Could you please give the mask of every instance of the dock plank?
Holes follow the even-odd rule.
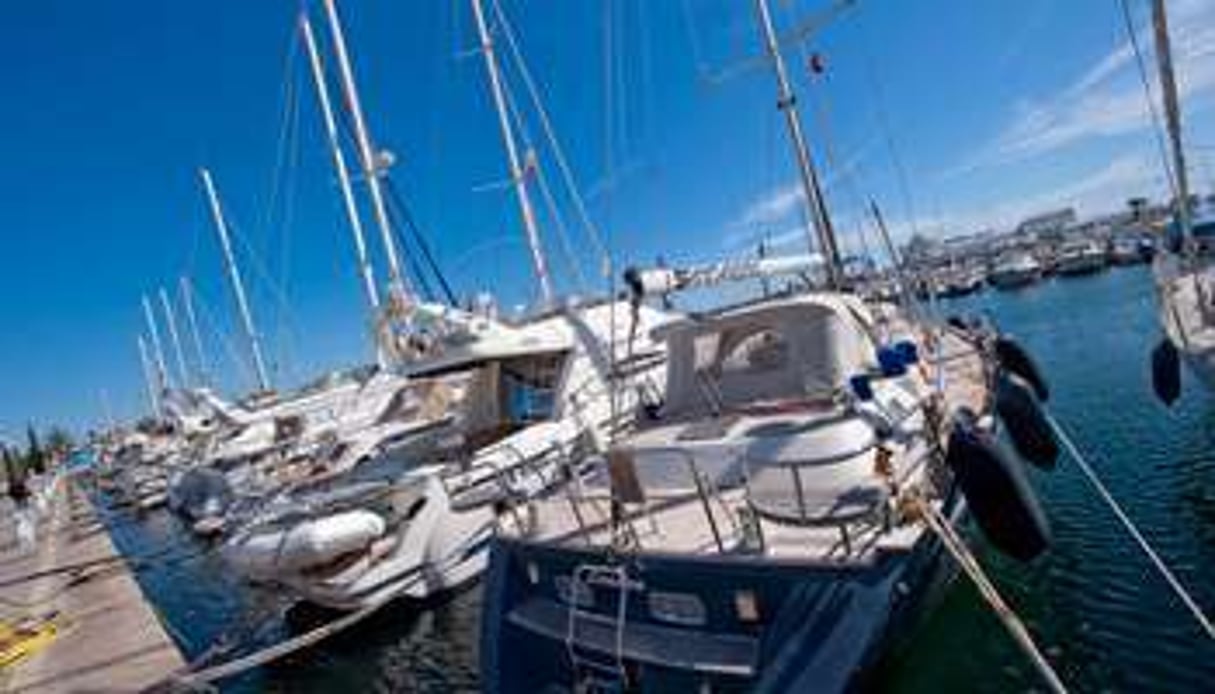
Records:
[[[21,556],[12,548],[0,555],[0,616],[7,621],[26,616],[56,615],[61,631],[50,644],[28,658],[0,672],[0,689],[11,692],[131,692],[144,690],[184,667],[182,656],[161,625],[126,563],[119,555],[84,494],[69,480],[64,481],[51,503],[49,517],[42,523],[37,550]],[[79,566],[85,568],[63,571],[58,569]]]

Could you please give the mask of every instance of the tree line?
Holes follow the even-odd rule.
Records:
[[[0,471],[6,480],[21,480],[32,474],[45,474],[56,462],[65,459],[74,446],[73,438],[66,429],[56,426],[51,427],[44,435],[40,435],[35,427],[31,423],[26,430],[26,442],[24,447],[17,444],[0,442],[0,451],[3,467]]]

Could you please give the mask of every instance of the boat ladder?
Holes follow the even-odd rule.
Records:
[[[566,602],[569,608],[565,644],[573,676],[573,691],[583,694],[598,692],[625,692],[629,686],[629,676],[624,663],[624,633],[630,591],[641,591],[644,587],[641,582],[629,577],[627,569],[623,564],[614,566],[585,564],[577,567],[571,576]],[[583,626],[602,629],[605,625],[612,629],[610,654],[580,642],[579,636]],[[617,591],[616,611],[610,616],[585,609],[594,603],[593,586]]]

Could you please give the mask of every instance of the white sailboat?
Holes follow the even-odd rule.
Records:
[[[626,349],[642,371],[661,364],[661,354],[646,338],[629,339],[628,325],[613,325],[616,313],[627,312],[627,306],[607,304],[559,310],[515,326],[446,309],[440,315],[444,330],[436,338],[434,356],[407,369],[413,379],[443,374],[449,382],[458,375],[466,387],[450,396],[444,409],[453,420],[431,448],[377,456],[340,478],[300,486],[285,493],[225,544],[224,555],[235,568],[251,578],[285,584],[310,601],[337,609],[356,609],[397,597],[423,598],[460,586],[484,570],[487,544],[501,516],[510,515],[523,523],[518,506],[570,474],[561,463],[571,451],[601,447],[615,428],[625,426],[637,409],[637,393],[611,396],[610,383]],[[647,330],[663,320],[660,314],[645,308],[638,319]],[[357,519],[368,532],[348,537],[336,530]],[[308,550],[279,551],[299,544]],[[620,351],[613,359],[611,345]]]
[[[251,578],[284,584],[312,602],[340,609],[355,609],[403,596],[421,598],[460,586],[484,570],[487,543],[497,522],[523,501],[548,488],[569,473],[558,463],[569,450],[603,447],[609,433],[631,421],[639,394],[613,394],[610,383],[623,363],[648,374],[661,365],[661,353],[645,338],[630,334],[622,318],[633,311],[624,301],[558,305],[555,299],[492,48],[479,5],[474,5],[491,87],[544,310],[517,323],[499,322],[490,310],[474,313],[428,304],[390,305],[381,339],[386,353],[411,381],[443,378],[449,385],[445,408],[451,420],[431,447],[384,452],[339,477],[300,485],[284,492],[226,543],[224,552],[232,566]],[[349,107],[356,112],[357,97],[334,1],[324,3]],[[663,319],[662,313],[641,307],[636,320],[648,330]],[[392,319],[408,318],[400,334],[391,328]],[[305,41],[311,43],[307,20],[300,21]]]
[[[988,274],[988,281],[995,287],[999,289],[1014,289],[1032,284],[1040,279],[1042,271],[1041,265],[1029,252],[1007,252],[997,259]]]
[[[1153,21],[1160,81],[1172,158],[1171,172],[1175,211],[1175,220],[1168,232],[1170,243],[1157,255],[1153,266],[1159,303],[1160,321],[1166,337],[1152,355],[1153,384],[1159,397],[1169,405],[1180,393],[1179,363],[1182,359],[1208,388],[1215,388],[1215,268],[1210,261],[1209,250],[1197,239],[1182,134],[1180,107],[1173,67],[1166,10],[1163,0],[1153,0]]]
[[[482,613],[481,676],[486,691],[843,691],[849,688],[907,623],[943,573],[941,544],[923,519],[940,518],[946,527],[970,508],[996,545],[1023,559],[1045,548],[1046,528],[1017,468],[992,440],[996,336],[985,329],[954,329],[927,322],[890,304],[869,304],[839,284],[842,272],[826,208],[802,133],[766,0],[757,0],[759,20],[802,180],[812,258],[763,259],[702,268],[639,270],[626,274],[636,302],[694,287],[815,270],[828,277],[825,289],[800,289],[726,305],[662,325],[651,336],[669,350],[661,411],[616,439],[605,455],[571,459],[584,472],[553,493],[529,502],[519,523],[504,522],[491,551]]]
[[[1066,243],[1060,248],[1055,267],[1056,273],[1063,276],[1073,276],[1093,274],[1102,270],[1106,267],[1106,253],[1104,247],[1095,240],[1086,239]]]

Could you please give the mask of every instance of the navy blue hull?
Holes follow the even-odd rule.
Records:
[[[487,692],[573,691],[578,685],[637,692],[699,691],[728,692],[846,691],[861,682],[880,656],[914,618],[932,586],[944,580],[940,543],[926,534],[914,552],[879,554],[871,565],[847,567],[834,564],[781,563],[743,555],[697,556],[655,555],[612,557],[597,549],[573,549],[500,538],[494,541],[486,580],[481,640],[482,682]],[[625,567],[630,588],[594,584],[572,592],[568,578],[584,566]],[[670,603],[671,596],[685,608],[673,612],[656,607],[655,601]],[[621,596],[625,595],[625,620],[620,620]],[[580,604],[571,620],[571,601]]]

